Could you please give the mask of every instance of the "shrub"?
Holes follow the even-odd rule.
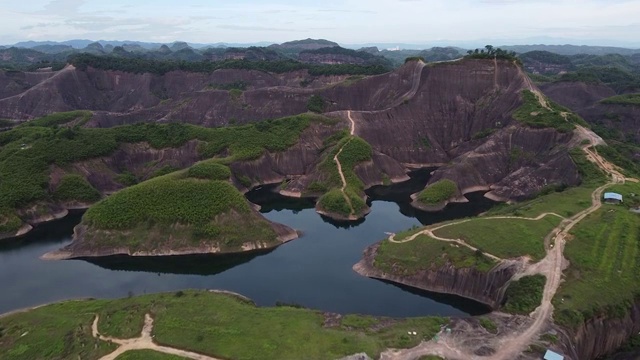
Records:
[[[231,176],[231,172],[228,166],[212,162],[202,162],[191,167],[187,172],[188,177],[203,179],[214,180],[228,180]]]
[[[324,99],[321,97],[317,95],[312,95],[309,99],[307,105],[308,110],[315,113],[322,113],[324,112],[326,107],[326,103]]]
[[[516,281],[511,282],[506,291],[506,302],[503,308],[504,312],[527,315],[536,309],[541,304],[544,287],[546,283],[546,277],[543,275],[536,275],[532,276],[526,276]]]
[[[494,321],[490,319],[486,318],[480,318],[479,321],[480,325],[484,328],[489,332],[495,334],[498,332],[498,328]]]
[[[82,176],[75,174],[68,174],[63,177],[54,192],[54,199],[61,201],[70,201],[93,202],[99,200],[101,196],[98,190],[97,190]]]
[[[423,204],[432,205],[439,204],[443,202],[448,200],[456,194],[457,190],[457,185],[452,181],[447,179],[443,179],[436,182],[428,186],[428,187],[418,194],[417,200]]]
[[[129,172],[125,172],[120,174],[119,174],[113,179],[117,182],[125,186],[132,186],[138,183],[138,181],[137,177],[133,174]]]

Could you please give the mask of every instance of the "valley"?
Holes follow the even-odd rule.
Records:
[[[4,312],[76,297],[108,297],[57,303],[0,316],[0,351],[13,359],[29,359],[46,347],[53,349],[45,358],[115,359],[172,355],[184,358],[342,359],[361,352],[362,359],[418,359],[429,355],[447,359],[534,359],[550,348],[572,359],[593,359],[613,352],[638,331],[635,278],[638,220],[637,117],[635,95],[613,83],[596,84],[531,76],[522,70],[548,60],[540,54],[521,57],[492,47],[432,63],[416,56],[394,69],[379,56],[328,46],[292,51],[296,43],[278,48],[209,52],[210,60],[185,61],[83,53],[70,56],[64,68],[36,71],[0,70],[0,118],[5,129],[0,134],[0,255],[15,253],[35,269],[31,276],[48,278],[60,291],[52,295],[48,285],[26,304],[22,294],[0,304]],[[61,286],[66,276],[77,270],[106,283],[83,287]],[[602,204],[603,192],[614,191],[626,198],[622,204]],[[45,234],[57,224],[66,224],[60,237]],[[573,63],[566,68],[579,74],[585,68]],[[208,291],[216,287],[243,295]],[[14,284],[16,295],[28,289]],[[278,58],[289,52],[298,59]]]

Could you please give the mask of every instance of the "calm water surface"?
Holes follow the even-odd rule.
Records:
[[[446,296],[414,290],[359,276],[351,268],[359,260],[365,247],[384,238],[384,232],[398,232],[414,225],[428,224],[449,219],[475,215],[489,208],[493,203],[483,198],[481,194],[471,194],[471,203],[450,205],[443,213],[431,214],[417,211],[409,206],[409,194],[422,188],[428,179],[428,172],[422,171],[415,174],[411,181],[389,187],[379,187],[369,190],[372,210],[365,220],[355,224],[336,223],[320,216],[314,211],[312,201],[281,198],[268,187],[256,189],[247,195],[250,200],[261,205],[264,216],[273,221],[280,222],[303,232],[303,237],[266,253],[237,256],[201,256],[133,259],[122,257],[88,261],[78,260],[50,262],[39,260],[40,255],[71,243],[72,228],[80,221],[81,213],[75,213],[60,221],[40,226],[26,238],[0,245],[0,313],[59,300],[82,297],[115,298],[136,294],[172,291],[186,288],[231,290],[250,297],[260,305],[273,305],[278,301],[300,304],[311,308],[341,313],[358,313],[399,317],[434,315],[450,316],[483,313],[487,310],[477,303],[452,296]]]

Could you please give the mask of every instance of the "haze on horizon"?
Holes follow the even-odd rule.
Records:
[[[640,47],[640,1],[634,0],[447,0],[326,0],[321,2],[308,0],[233,0],[141,0],[134,3],[128,0],[99,1],[95,0],[40,0],[18,1],[0,0],[0,44],[11,44],[21,41],[61,41],[73,39],[112,40],[127,40],[168,43],[178,40],[199,43],[227,42],[232,43],[281,42],[305,38],[324,38],[344,44],[381,43],[405,43],[426,44],[449,43],[461,46],[476,43],[480,45],[490,40],[496,45],[521,43],[576,44]]]

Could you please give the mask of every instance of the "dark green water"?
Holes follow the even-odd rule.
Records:
[[[0,245],[0,313],[49,302],[78,297],[116,298],[136,294],[170,291],[188,288],[209,289],[223,289],[238,292],[253,299],[260,305],[273,305],[278,301],[300,304],[311,308],[342,313],[359,313],[400,317],[434,315],[448,316],[485,313],[487,309],[477,303],[459,298],[418,291],[359,276],[351,268],[359,260],[365,247],[384,238],[386,232],[398,232],[412,226],[474,215],[487,210],[493,203],[478,194],[470,194],[471,203],[449,205],[445,211],[435,214],[417,211],[409,206],[409,194],[420,190],[428,179],[428,172],[422,171],[415,174],[413,180],[389,187],[377,187],[370,190],[372,212],[362,222],[349,224],[333,222],[315,213],[312,201],[284,198],[272,192],[270,187],[258,188],[247,195],[250,200],[261,205],[265,217],[302,231],[304,236],[272,251],[238,256],[200,256],[132,259],[125,257],[114,257],[91,262],[80,260],[53,262],[38,260],[45,253],[70,243],[73,227],[80,221],[81,213],[75,213],[60,221],[44,225],[23,239]]]

